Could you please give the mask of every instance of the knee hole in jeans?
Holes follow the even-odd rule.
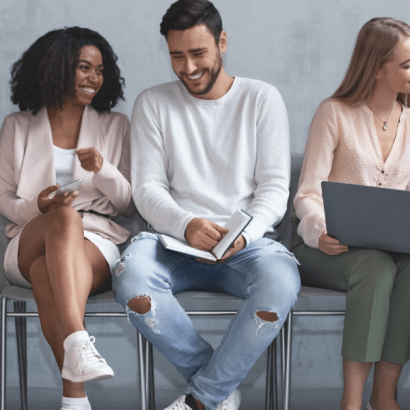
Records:
[[[274,322],[279,320],[278,315],[275,313],[274,312],[258,311],[257,314],[259,318],[265,321],[270,322]]]
[[[143,296],[136,296],[128,302],[128,307],[133,311],[140,314],[146,314],[151,308],[151,300],[149,297]]]

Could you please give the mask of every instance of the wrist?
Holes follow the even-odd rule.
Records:
[[[101,162],[98,168],[98,164],[97,167],[92,171],[96,174],[102,169],[104,162],[104,160],[101,156]]]

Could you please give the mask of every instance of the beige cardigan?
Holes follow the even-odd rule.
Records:
[[[44,107],[34,116],[29,112],[18,112],[6,116],[0,132],[0,213],[12,223],[6,227],[6,234],[10,239],[17,235],[24,225],[32,219],[41,214],[38,208],[38,196],[41,191],[56,183],[52,134],[47,112]],[[97,173],[89,172],[82,168],[77,156],[75,158],[73,181],[79,178],[83,180],[79,195],[72,204],[73,208],[79,211],[91,210],[114,218],[119,213],[125,216],[131,216],[135,211],[135,206],[132,200],[130,183],[129,120],[125,115],[118,113],[99,113],[89,106],[84,109],[77,149],[95,147],[104,159],[102,169]],[[110,219],[92,213],[80,212],[85,230],[97,233],[117,244],[125,242],[131,233]]]
[[[395,140],[385,163],[383,160],[372,112],[365,104],[359,107],[350,107],[343,103],[335,101],[326,101],[320,105],[314,117],[308,136],[298,191],[294,201],[296,215],[300,220],[298,233],[309,247],[318,248],[318,239],[326,229],[323,201],[321,187],[321,182],[326,180],[337,182],[405,190],[410,190],[410,111],[409,107],[404,107],[400,119]]]

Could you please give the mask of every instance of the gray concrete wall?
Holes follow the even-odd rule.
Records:
[[[228,74],[263,80],[275,85],[283,95],[289,112],[293,152],[303,152],[308,129],[313,114],[320,101],[333,93],[344,75],[358,30],[370,18],[378,16],[390,16],[410,22],[410,8],[408,0],[294,0],[284,1],[262,0],[214,0],[221,13],[229,42],[228,53],[223,57]],[[0,0],[0,118],[17,109],[9,102],[9,67],[35,39],[49,30],[65,26],[78,25],[97,30],[108,39],[119,57],[122,73],[127,82],[126,101],[118,105],[118,110],[130,115],[135,97],[145,88],[175,79],[170,65],[165,40],[159,35],[159,24],[166,9],[171,4],[171,0]],[[293,381],[295,387],[339,387],[342,383],[340,350],[343,320],[339,318],[298,318],[295,322]],[[101,387],[132,387],[136,382],[136,369],[135,330],[123,320],[93,320],[88,320],[90,333],[97,336],[99,349],[113,366],[117,376],[112,381],[102,382]],[[29,319],[28,332],[29,372],[29,386],[59,386],[58,372],[49,348],[46,344],[36,319]],[[156,358],[156,374],[159,387],[183,387],[183,381],[159,354]],[[217,345],[228,319],[196,319],[195,324],[213,345]],[[9,319],[8,374],[9,385],[16,385],[18,380],[13,326]],[[264,387],[264,358],[260,359],[245,381],[248,386]],[[400,381],[402,386],[410,386],[408,365]]]

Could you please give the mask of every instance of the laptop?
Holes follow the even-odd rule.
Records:
[[[410,191],[392,189],[323,181],[322,186],[327,232],[330,236],[336,238],[344,245],[403,253],[410,253]]]

